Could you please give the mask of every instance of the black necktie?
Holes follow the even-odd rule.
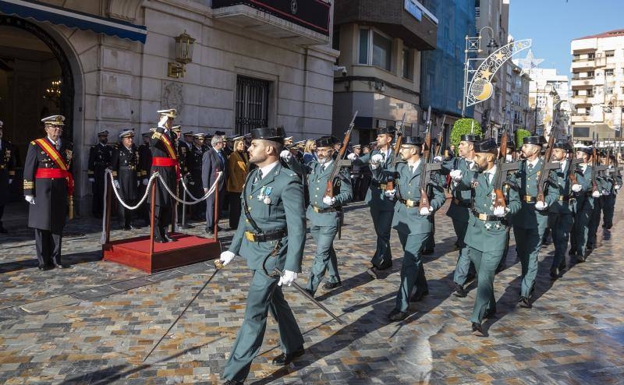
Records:
[[[533,170],[533,165],[529,163],[528,167],[528,171],[530,174]]]
[[[255,179],[254,184],[258,182],[263,179],[263,174],[261,169],[258,169],[258,171]]]
[[[323,173],[325,171],[326,167],[327,166],[323,165],[321,167],[321,173]]]

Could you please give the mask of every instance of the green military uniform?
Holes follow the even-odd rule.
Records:
[[[578,184],[582,187],[581,191],[575,194],[576,198],[576,209],[573,228],[573,237],[571,237],[571,246],[570,255],[576,255],[578,260],[584,261],[587,254],[587,243],[589,231],[589,224],[594,208],[594,198],[592,195],[592,167],[587,164],[581,164],[579,168],[579,174],[577,177]]]
[[[392,225],[397,231],[404,253],[401,272],[401,283],[396,297],[395,310],[403,313],[407,312],[412,289],[416,286],[416,293],[424,293],[428,291],[422,260],[422,252],[433,230],[433,215],[445,202],[444,190],[438,173],[432,175],[429,191],[430,206],[435,211],[427,216],[420,214],[419,203],[421,196],[420,188],[421,180],[424,176],[422,172],[425,161],[420,159],[415,166],[415,171],[406,163],[402,162],[397,164],[396,171],[398,178],[395,183],[396,193],[395,197],[397,202],[395,208]],[[405,138],[405,144],[409,144],[409,138]],[[422,142],[414,141],[418,145]]]
[[[382,152],[378,150],[374,150],[367,154],[353,161],[353,164],[370,164],[370,160],[374,155],[381,154],[383,157],[383,161],[376,169],[372,171],[373,176],[364,201],[369,205],[377,240],[376,250],[371,260],[372,265],[380,269],[389,268],[392,264],[392,255],[390,245],[391,230],[394,211],[395,202],[384,198],[384,194],[387,182],[393,175],[386,171],[391,164],[394,157],[392,148],[389,148],[387,152]]]
[[[613,224],[614,209],[616,201],[618,191],[622,184],[622,178],[618,170],[615,174],[613,165],[615,161],[615,157],[611,154],[611,164],[609,167],[609,169],[612,174],[609,175],[610,183],[611,187],[608,194],[603,197],[604,201],[603,210],[603,227],[606,229],[611,229]]]
[[[597,233],[601,218],[602,211],[604,208],[606,195],[612,189],[613,185],[611,181],[607,177],[601,173],[601,175],[596,175],[596,181],[598,189],[600,193],[599,197],[594,197],[594,205],[589,224],[587,244],[587,249],[593,249],[597,247]]]
[[[520,162],[520,168],[511,178],[518,187],[522,203],[522,207],[512,218],[517,254],[522,266],[522,272],[521,297],[527,300],[531,297],[537,273],[539,252],[548,220],[548,209],[540,211],[535,208],[536,198],[538,191],[537,187],[543,160],[538,158],[536,164],[532,165],[524,160]],[[545,202],[549,208],[558,198],[558,190],[553,182],[555,178],[551,171],[548,187],[545,192]],[[530,139],[535,137],[526,137],[525,142]]]
[[[278,324],[282,349],[286,354],[302,349],[304,341],[298,325],[278,283],[280,277],[273,275],[275,267],[285,271],[300,272],[306,233],[302,184],[297,174],[276,162],[271,170],[262,177],[258,168],[248,174],[241,198],[243,206],[247,205],[250,217],[257,225],[252,225],[245,212],[241,213],[240,223],[228,250],[245,258],[253,274],[248,295],[244,320],[223,373],[225,379],[241,382],[247,377],[252,361],[260,350],[265,332],[267,313],[270,311]],[[252,139],[283,140],[283,130],[266,128],[252,130]]]
[[[314,295],[327,270],[329,274],[327,283],[341,283],[338,270],[336,253],[333,246],[333,242],[341,223],[342,205],[351,201],[353,197],[353,193],[350,178],[346,170],[342,169],[334,183],[334,192],[335,204],[329,206],[323,202],[324,192],[334,164],[332,160],[329,164],[323,165],[314,160],[307,164],[307,178],[310,203],[307,209],[306,216],[310,223],[310,232],[317,244],[315,258],[306,288]]]

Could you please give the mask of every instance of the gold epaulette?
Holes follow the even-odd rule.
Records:
[[[117,175],[117,171],[112,171],[112,173],[113,177],[117,177],[118,173]]]
[[[29,181],[25,179],[23,183],[23,189],[25,190],[29,190],[34,188],[34,183],[33,181]]]
[[[158,132],[154,132],[152,136],[152,139],[155,139],[160,140],[162,135],[162,134]]]
[[[30,144],[31,145],[35,145],[36,144],[35,141],[31,141]]]

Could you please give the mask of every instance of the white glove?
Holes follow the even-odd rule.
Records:
[[[14,183],[13,182],[13,179],[9,179],[8,182],[10,184]]]
[[[608,190],[604,189],[602,191],[602,195],[605,196],[611,195],[610,194],[610,192]]]
[[[32,195],[25,195],[25,200],[29,203],[34,205],[35,203],[35,197]]]
[[[513,158],[511,154],[507,154],[505,158],[505,162],[508,163],[512,162],[513,160]]]
[[[433,212],[433,208],[431,207],[424,207],[420,209],[420,215],[423,216],[428,216],[432,214]]]
[[[95,179],[91,177],[87,179],[90,181],[88,182],[94,183],[95,181]]]
[[[379,164],[383,162],[384,156],[381,154],[376,154],[371,157],[371,163],[374,164]]]
[[[336,198],[334,197],[324,196],[323,199],[323,203],[329,206],[333,206],[335,204],[336,200]]]
[[[615,185],[614,188],[616,190],[618,190],[622,187],[619,185]]]
[[[593,191],[592,193],[592,197],[597,198],[599,198],[601,195],[600,191]]]
[[[142,180],[142,184],[145,186],[149,185],[148,184],[148,179],[146,178]]]
[[[392,189],[394,190],[388,190],[384,191],[384,193],[385,197],[392,201],[393,200],[395,199],[396,189]]]
[[[434,163],[441,163],[443,160],[444,159],[440,156],[435,156],[434,159]]]
[[[120,189],[120,184],[118,180],[114,180],[114,185],[116,189]]]
[[[582,190],[582,186],[579,184],[573,184],[571,188],[573,192],[580,192]]]
[[[352,161],[357,159],[357,155],[354,153],[352,153],[347,155],[347,159]]]
[[[463,176],[463,174],[461,170],[453,170],[450,172],[450,176],[452,180],[458,182],[462,180]]]
[[[280,157],[286,162],[287,162],[291,160],[292,156],[291,152],[288,150],[283,150],[282,152],[281,150]]]
[[[230,263],[235,256],[235,254],[230,251],[225,251],[220,254],[220,261],[224,266]]]
[[[278,286],[282,286],[284,284],[288,286],[292,286],[291,285],[297,277],[297,273],[287,270],[285,270],[278,283]]]
[[[496,206],[493,211],[494,215],[501,218],[506,216],[507,212],[504,207],[500,206]]]
[[[546,209],[548,206],[549,205],[545,202],[541,201],[537,201],[535,205],[535,207],[538,211],[542,211]]]

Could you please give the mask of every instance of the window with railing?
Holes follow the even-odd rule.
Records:
[[[268,111],[270,86],[271,82],[243,76],[238,76],[237,81],[235,132],[239,135],[243,135],[249,133],[253,128],[268,127]]]

